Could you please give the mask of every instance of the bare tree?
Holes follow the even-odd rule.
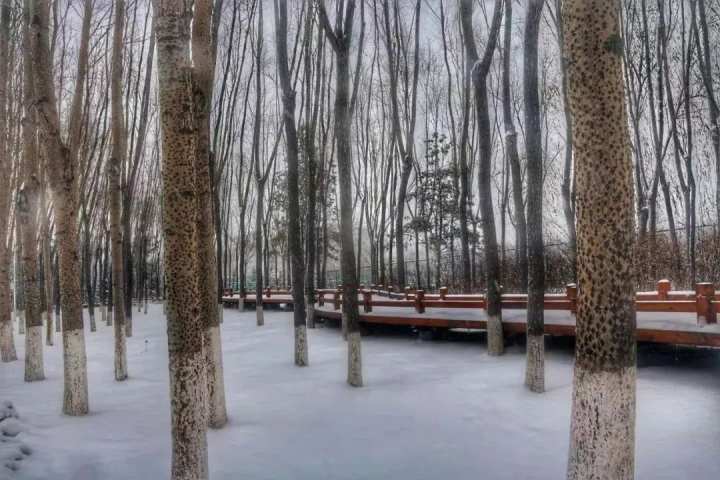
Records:
[[[10,44],[11,0],[3,0],[0,4],[0,165],[6,173],[0,177],[0,359],[4,362],[9,362],[17,360],[17,356],[14,343],[11,309],[12,311],[12,302],[10,292],[10,278],[9,274],[11,257],[8,245],[8,230],[10,226],[10,204],[12,192],[10,186],[12,175],[8,174],[12,169],[12,161],[7,143],[9,129],[7,112],[9,108],[8,103],[8,75],[10,67],[8,55]]]
[[[512,181],[512,193],[516,234],[516,258],[521,290],[526,291],[528,283],[528,241],[527,222],[525,212],[525,203],[523,197],[523,174],[518,149],[518,133],[515,128],[512,109],[511,76],[512,8],[512,1],[505,1],[504,30],[502,66],[503,64],[502,77],[503,121],[505,129],[505,152],[510,169]]]
[[[83,415],[89,412],[86,356],[83,326],[77,222],[77,157],[80,139],[80,129],[84,90],[87,69],[88,49],[92,11],[92,2],[88,0],[83,1],[84,8],[75,87],[69,114],[67,142],[62,139],[52,68],[52,57],[50,53],[49,20],[50,0],[33,0],[31,21],[32,31],[32,58],[35,79],[36,101],[39,123],[46,137],[46,148],[51,170],[63,174],[51,176],[50,181],[55,201],[56,225],[56,234],[59,252],[60,284],[60,297],[62,310],[64,366],[64,391],[63,412],[69,415]]]
[[[401,101],[399,87],[398,74],[400,57],[407,57],[407,51],[398,51],[402,48],[407,48],[405,43],[399,41],[400,33],[397,29],[401,21],[399,8],[397,2],[393,2],[393,15],[392,19],[395,29],[391,28],[391,16],[389,10],[389,2],[383,2],[383,7],[385,42],[388,60],[388,71],[390,82],[390,92],[389,99],[391,108],[392,128],[394,143],[397,148],[402,167],[396,207],[395,227],[397,264],[397,287],[403,289],[406,285],[404,246],[404,225],[405,217],[404,213],[409,179],[412,173],[414,164],[414,135],[415,131],[417,95],[419,72],[419,50],[421,1],[417,0],[414,11],[415,29],[414,36],[415,40],[412,82],[405,76],[404,92],[406,105],[409,102],[410,110],[404,124],[404,139],[401,122],[399,102]]]
[[[358,304],[358,281],[353,240],[352,207],[352,157],[351,134],[350,60],[349,55],[352,40],[355,0],[341,1],[337,4],[337,13],[334,29],[330,24],[323,0],[318,0],[318,13],[319,21],[335,54],[336,65],[335,118],[335,140],[340,198],[341,269],[343,282],[343,311],[348,339],[348,360],[347,383],[358,388],[363,385],[361,353],[361,340]]]
[[[544,0],[531,0],[527,7],[524,44],[524,85],[527,173],[528,197],[527,201],[529,282],[527,316],[527,348],[526,385],[532,392],[544,392],[544,318],[545,264],[543,228],[543,190],[544,178],[540,102],[538,87],[538,40]]]
[[[37,137],[37,126],[33,104],[35,98],[33,63],[27,60],[32,57],[31,36],[30,27],[31,5],[29,0],[25,0],[23,12],[23,52],[26,59],[23,63],[23,84],[24,116],[22,120],[23,144],[21,175],[22,179],[16,201],[16,207],[20,237],[22,244],[22,261],[25,303],[25,320],[26,326],[25,349],[25,382],[44,380],[43,347],[42,336],[43,326],[41,312],[41,295],[38,272],[37,219],[41,189]]]
[[[111,102],[112,110],[111,127],[113,144],[111,155],[108,162],[108,170],[110,209],[110,232],[112,248],[112,259],[114,323],[115,357],[114,368],[116,380],[121,381],[127,379],[127,361],[125,331],[124,275],[122,218],[121,207],[121,173],[122,165],[126,155],[126,138],[125,121],[122,101],[123,53],[123,41],[125,17],[125,0],[115,0],[115,4],[111,68]]]
[[[306,323],[305,295],[305,267],[302,249],[302,234],[300,224],[299,159],[298,135],[295,120],[295,93],[291,80],[291,74],[288,64],[287,41],[287,0],[274,0],[277,59],[280,85],[282,90],[283,118],[286,143],[287,162],[288,216],[288,238],[291,260],[293,308],[295,343],[294,354],[296,366],[308,366],[308,353]],[[304,53],[309,56],[309,52]]]
[[[220,428],[227,423],[219,314],[221,307],[217,302],[218,280],[218,259],[215,249],[216,238],[213,219],[214,215],[213,206],[210,143],[210,113],[215,67],[215,49],[212,32],[213,0],[196,0],[194,7],[192,42],[193,76],[195,88],[195,112],[198,136],[197,140],[196,173],[198,192],[198,265],[200,278],[201,316],[206,326],[204,334],[208,388],[209,426],[213,428]],[[221,1],[214,7],[221,9]]]
[[[460,13],[463,41],[466,53],[466,60],[472,67],[472,75],[479,142],[479,166],[478,171],[480,190],[479,205],[482,218],[483,240],[487,289],[486,301],[488,341],[488,354],[493,355],[501,355],[504,349],[501,303],[501,274],[492,197],[491,182],[492,171],[491,132],[487,94],[487,78],[496,46],[503,14],[502,0],[495,0],[492,22],[482,60],[479,56],[474,37],[472,22],[473,12],[473,0],[461,0]]]

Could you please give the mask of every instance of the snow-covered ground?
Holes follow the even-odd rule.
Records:
[[[567,348],[549,345],[546,394],[529,394],[522,386],[525,360],[521,347],[512,347],[503,357],[488,358],[482,340],[421,341],[409,335],[379,334],[363,338],[364,388],[355,390],[345,384],[346,347],[336,328],[309,330],[310,367],[301,369],[293,366],[291,313],[267,311],[265,327],[255,327],[255,313],[226,310],[222,329],[229,426],[209,433],[211,479],[458,479],[563,479],[567,454],[573,356]],[[135,312],[134,337],[128,340],[129,381],[114,382],[112,329],[99,323],[97,333],[86,332],[89,370],[91,415],[79,419],[61,415],[62,360],[59,336],[54,347],[45,347],[46,381],[30,384],[23,382],[23,336],[15,336],[21,361],[0,365],[0,401],[11,401],[19,413],[22,430],[15,439],[30,447],[13,472],[2,465],[8,460],[0,458],[0,479],[106,480],[153,479],[168,478],[170,453],[166,325],[160,305],[152,305],[148,316]],[[637,442],[637,479],[720,479],[720,352],[653,351],[643,346],[639,359]]]

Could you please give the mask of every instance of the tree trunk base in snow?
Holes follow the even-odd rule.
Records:
[[[144,315],[147,315],[148,313],[148,303],[146,300],[144,303],[143,311]]]
[[[55,331],[56,333],[60,333],[62,330],[62,320],[61,315],[55,315]]]
[[[107,312],[107,307],[106,305],[102,305],[100,306],[101,318],[101,323],[108,325]]]
[[[132,317],[126,315],[125,318],[125,334],[127,338],[128,338],[132,337],[133,333],[133,326],[132,321],[133,323]]]
[[[307,333],[307,327],[304,325],[294,327],[295,332],[294,343],[295,365],[298,366],[308,366],[309,364],[308,356]]]
[[[51,312],[47,317],[46,330],[46,337],[45,342],[46,346],[54,346],[54,339],[53,320],[53,316]]]
[[[25,371],[24,378],[26,382],[40,381],[45,379],[43,357],[43,343],[42,339],[43,329],[43,325],[33,326],[28,328],[25,340]]]
[[[238,300],[238,310],[241,311],[241,312],[245,310],[245,302],[244,297],[240,296]]]
[[[222,428],[227,422],[227,415],[225,395],[222,353],[221,336],[221,331],[219,326],[208,327],[205,333],[207,363],[208,397],[208,427],[215,429]]]
[[[89,413],[87,373],[87,363],[84,333],[82,329],[63,331],[64,388],[63,413],[72,416],[80,416]]]
[[[315,312],[314,305],[308,301],[307,305],[306,316],[307,328],[314,329],[315,327]]]
[[[527,335],[527,348],[525,385],[531,391],[537,393],[543,393],[545,389],[544,364],[544,335]]]
[[[222,303],[218,303],[218,307],[217,305],[218,311],[218,320],[219,324],[222,324],[224,321],[224,308]]]
[[[11,322],[4,322],[0,324],[0,360],[3,362],[11,362],[17,360],[17,355],[14,343],[13,330],[13,326]]]
[[[170,394],[172,400],[171,418],[172,432],[172,455],[171,480],[203,480],[208,478],[207,425],[207,410],[206,395],[207,389],[204,354],[201,350],[193,353],[170,352],[169,364]]]
[[[347,323],[346,314],[343,312],[341,315],[341,331],[343,340],[347,341],[348,339],[348,334]]]
[[[576,366],[573,386],[574,390],[571,423],[571,433],[567,479],[572,480],[599,478],[607,478],[615,480],[630,480],[634,478],[635,417],[636,367],[627,367],[618,371],[588,371]]]
[[[18,323],[18,332],[20,335],[24,335],[26,333],[25,314],[24,310],[18,310],[16,316]]]
[[[353,332],[348,335],[348,362],[347,383],[352,386],[357,387],[363,386],[362,369],[361,344],[361,336],[360,332]]]
[[[109,326],[113,326],[113,310],[112,308],[108,308],[107,315],[107,321],[106,325]]]
[[[488,316],[487,323],[487,346],[489,355],[494,356],[502,355],[504,351],[504,343],[503,328],[501,320],[499,316]]]
[[[96,322],[94,314],[92,316],[91,314],[89,318],[90,320],[90,331],[92,332],[96,332],[97,328]]]
[[[256,322],[257,326],[263,326],[264,324],[264,316],[263,307],[261,306],[257,306],[256,309]]]
[[[115,381],[122,381],[126,380],[128,376],[127,367],[127,351],[126,340],[121,323],[116,322],[114,326],[114,365]]]

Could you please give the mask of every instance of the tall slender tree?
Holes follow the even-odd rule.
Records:
[[[530,0],[527,5],[524,41],[524,79],[523,84],[525,111],[527,182],[528,187],[527,204],[528,265],[529,281],[527,313],[527,359],[525,385],[533,392],[544,392],[544,314],[545,268],[543,226],[543,190],[544,178],[540,102],[538,83],[538,40],[543,7],[545,0]]]
[[[11,312],[13,307],[10,291],[10,268],[11,256],[8,244],[8,230],[10,226],[11,175],[5,174],[0,176],[0,361],[5,362],[17,361],[17,356],[14,343],[12,316]],[[1,0],[0,5],[0,167],[5,172],[10,172],[12,168],[12,162],[7,144],[8,134],[8,118],[5,113],[8,109],[8,71],[10,67],[8,55],[10,44],[11,0]]]
[[[196,167],[197,145],[195,106],[190,51],[190,23],[193,17],[193,0],[171,1],[155,0],[153,4],[156,21],[156,34],[162,157],[164,261],[166,270],[167,314],[172,436],[172,455],[171,476],[173,480],[207,478],[207,385],[203,344],[204,325],[200,313],[201,302],[199,285],[197,216],[198,211]]]
[[[295,120],[295,93],[291,80],[291,73],[288,64],[287,41],[287,0],[274,0],[276,44],[279,79],[282,92],[283,112],[283,119],[286,143],[287,165],[288,215],[288,239],[291,261],[294,330],[294,352],[295,364],[299,366],[308,366],[308,357],[306,314],[304,293],[305,267],[302,249],[302,234],[300,224],[299,158],[298,136]]]
[[[38,270],[37,220],[41,187],[37,138],[37,124],[33,104],[35,98],[33,62],[25,60],[23,64],[23,104],[22,134],[23,144],[21,177],[22,181],[17,195],[16,208],[20,236],[19,240],[22,244],[22,262],[24,287],[26,332],[25,341],[25,382],[44,380],[43,347],[42,335],[43,327],[41,312],[41,295]],[[23,19],[23,52],[26,59],[32,58],[31,34],[30,29],[31,4],[30,0],[24,0]]]
[[[512,182],[512,194],[516,235],[516,262],[520,279],[519,286],[524,292],[527,288],[528,280],[527,224],[523,194],[523,173],[518,148],[518,134],[513,119],[511,85],[512,24],[513,13],[512,8],[512,1],[505,1],[503,51],[502,64],[503,66],[502,77],[503,122],[505,130],[505,152],[510,169]]]
[[[78,204],[77,179],[77,157],[81,139],[81,121],[88,61],[90,30],[92,14],[92,0],[83,0],[83,18],[77,64],[75,87],[70,108],[67,141],[63,141],[52,69],[53,61],[50,48],[50,0],[32,0],[32,58],[35,79],[37,118],[45,136],[50,170],[60,173],[50,176],[50,182],[54,198],[56,225],[56,235],[59,253],[60,300],[62,312],[64,383],[63,413],[70,415],[83,415],[89,412],[86,351],[83,325],[77,221]]]
[[[575,127],[574,145],[577,173],[578,295],[576,359],[574,377],[570,445],[567,478],[572,479],[606,478],[634,479],[636,346],[633,259],[634,240],[633,179],[623,85],[623,43],[620,33],[619,3],[600,0],[564,0],[562,16],[568,60],[569,99]]]
[[[352,386],[359,387],[363,385],[361,354],[361,337],[359,325],[358,294],[358,282],[353,241],[352,213],[353,208],[352,191],[351,101],[350,88],[350,50],[352,39],[355,4],[355,0],[340,0],[337,4],[335,27],[331,26],[323,0],[318,0],[318,17],[329,43],[335,52],[336,68],[336,84],[334,114],[335,118],[335,143],[338,168],[338,176],[340,204],[341,269],[343,292],[343,314],[347,331],[348,343],[348,359],[347,382]]]
[[[472,81],[479,139],[479,160],[478,175],[480,190],[479,203],[482,222],[485,263],[486,286],[487,290],[486,301],[488,344],[488,354],[493,355],[501,355],[504,349],[501,302],[501,273],[493,205],[491,180],[492,174],[492,151],[491,128],[489,114],[487,80],[496,46],[503,15],[502,0],[496,0],[490,29],[482,60],[478,54],[472,25],[473,15],[473,0],[460,0],[460,16],[462,33],[467,62],[472,66]]]
[[[227,423],[220,324],[221,305],[217,302],[218,278],[218,259],[215,248],[216,237],[213,218],[215,213],[213,207],[210,141],[210,113],[215,67],[215,51],[212,31],[213,7],[213,0],[195,0],[192,32],[192,52],[195,101],[195,112],[198,136],[197,140],[196,173],[198,192],[198,265],[200,278],[201,314],[205,326],[204,339],[208,387],[208,415],[209,427],[220,428]],[[221,1],[215,8],[222,8]]]
[[[114,313],[114,371],[116,380],[121,381],[127,378],[127,362],[125,328],[125,293],[123,247],[123,242],[121,192],[121,170],[127,152],[125,122],[122,99],[123,57],[123,41],[125,18],[125,0],[115,0],[115,4],[111,66],[111,122],[112,146],[111,154],[108,160],[108,171],[110,214],[110,233],[112,249],[112,289]]]

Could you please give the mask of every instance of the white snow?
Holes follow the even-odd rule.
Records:
[[[538,395],[524,389],[525,358],[523,349],[513,345],[500,357],[488,357],[483,336],[451,341],[421,341],[407,334],[380,334],[363,337],[363,389],[346,385],[347,346],[337,328],[308,329],[309,367],[299,368],[294,365],[292,313],[265,310],[265,327],[256,327],[255,313],[227,309],[222,327],[223,358],[229,424],[222,430],[208,432],[210,475],[211,479],[439,479],[564,479],[567,459],[572,382],[572,353],[556,341],[547,346],[546,393]],[[22,430],[16,439],[33,454],[17,463],[17,472],[4,468],[5,456],[0,459],[0,479],[25,480],[143,480],[169,478],[170,449],[167,344],[162,305],[151,305],[149,315],[134,315],[134,337],[127,339],[129,380],[114,382],[112,328],[99,323],[97,333],[86,332],[91,414],[85,417],[62,416],[62,357],[60,344],[45,348],[46,381],[30,383],[23,382],[23,342],[16,336],[19,361],[0,365],[0,400],[11,401],[19,411]],[[638,479],[720,478],[720,353],[665,349],[661,355],[641,346],[638,377],[636,472]]]

